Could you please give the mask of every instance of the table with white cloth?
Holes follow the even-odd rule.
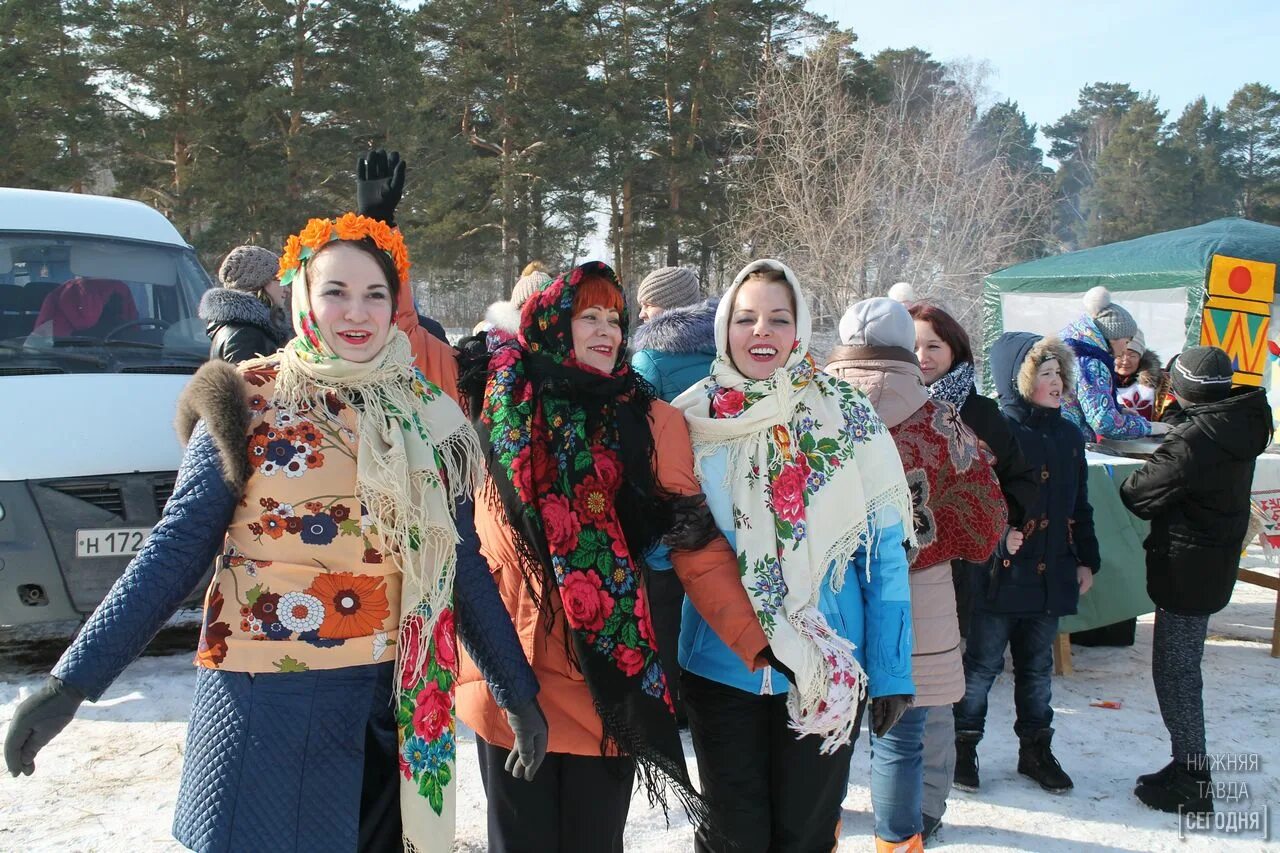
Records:
[[[1087,451],[1089,471],[1088,487],[1102,564],[1089,593],[1081,597],[1077,614],[1060,620],[1060,633],[1085,631],[1153,612],[1156,607],[1147,594],[1144,541],[1149,531],[1149,523],[1131,514],[1120,500],[1119,489],[1124,480],[1145,462],[1141,459],[1117,456]],[[1275,566],[1280,555],[1280,454],[1268,453],[1258,458],[1252,489],[1252,501],[1264,520],[1260,537],[1270,565]],[[1275,577],[1242,568],[1241,579],[1274,589]]]

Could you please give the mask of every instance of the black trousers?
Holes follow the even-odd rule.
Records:
[[[702,853],[829,853],[835,847],[842,803],[848,781],[853,747],[852,743],[827,756],[819,753],[820,740],[812,736],[801,739],[789,728],[785,695],[760,696],[685,672],[683,678],[685,703],[704,796],[709,806],[710,826],[698,827],[694,848]]]
[[[481,777],[488,801],[488,852],[498,853],[621,853],[636,766],[631,758],[548,753],[533,781],[517,780],[503,769],[509,751],[477,738]]]
[[[368,719],[365,732],[364,757],[358,832],[358,853],[401,853],[403,849],[399,794],[399,754],[398,731],[391,703],[391,687],[389,683],[375,691],[375,706]]]

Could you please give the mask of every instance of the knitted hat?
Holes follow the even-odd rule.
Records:
[[[1086,293],[1083,300],[1087,312],[1105,339],[1109,341],[1133,337],[1138,330],[1136,322],[1126,309],[1112,302],[1112,295],[1104,286],[1096,286]]]
[[[1127,345],[1127,349],[1132,351],[1140,357],[1146,352],[1145,337],[1140,328],[1134,334]]]
[[[259,292],[277,278],[280,261],[279,256],[267,249],[250,245],[235,247],[227,256],[219,268],[218,277],[223,286],[235,290],[253,293]]]
[[[896,347],[911,351],[915,349],[915,331],[914,322],[904,304],[886,297],[877,297],[861,301],[851,306],[842,317],[839,323],[839,332],[842,343],[851,346],[884,347]]]
[[[511,301],[518,309],[531,297],[536,293],[546,288],[553,280],[548,274],[539,268],[536,268],[519,278],[514,287],[511,296]]]
[[[908,282],[896,282],[889,290],[887,294],[889,298],[901,303],[908,304],[918,301],[912,285]]]
[[[701,301],[699,278],[694,271],[686,267],[664,267],[654,271],[644,278],[639,287],[636,299],[642,304],[649,304],[666,309],[681,308]]]
[[[1184,350],[1176,359],[1171,370],[1172,389],[1177,396],[1193,404],[1209,403],[1224,399],[1232,391],[1233,371],[1230,357],[1220,348],[1204,346],[1196,346]]]

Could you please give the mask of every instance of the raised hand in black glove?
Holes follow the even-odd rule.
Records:
[[[11,776],[31,775],[35,768],[34,760],[38,752],[69,724],[86,696],[77,690],[51,675],[40,688],[19,705],[10,724],[4,747],[5,761]]]
[[[794,672],[777,658],[770,646],[766,646],[762,654],[769,663],[772,668],[784,676],[792,685],[796,684],[796,677]]]
[[[405,165],[398,152],[391,152],[389,156],[384,149],[374,149],[359,157],[357,163],[357,213],[385,222],[388,226],[395,227],[395,210],[402,197],[405,183]]]
[[[872,698],[871,703],[872,717],[871,721],[873,733],[878,737],[882,737],[890,731],[908,709],[913,705],[914,699],[913,695],[890,695]]]
[[[517,708],[506,710],[508,722],[515,736],[515,744],[505,763],[505,770],[515,778],[531,781],[543,762],[548,748],[548,723],[535,698]]]

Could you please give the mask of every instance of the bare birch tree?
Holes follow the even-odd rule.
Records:
[[[743,120],[743,133],[754,142],[755,156],[743,162],[736,172],[730,230],[745,257],[777,256],[794,268],[814,300],[816,319],[830,323],[851,301],[882,294],[896,281],[910,281],[918,295],[940,301],[972,330],[980,323],[980,277],[1027,254],[1027,246],[1047,235],[1050,195],[1046,180],[981,151],[972,141],[980,91],[980,72],[949,67],[945,87],[925,93],[920,76],[902,72],[892,79],[887,103],[874,102],[857,93],[842,61],[844,44],[832,38],[798,61],[778,61],[762,71],[753,102],[758,108]]]

